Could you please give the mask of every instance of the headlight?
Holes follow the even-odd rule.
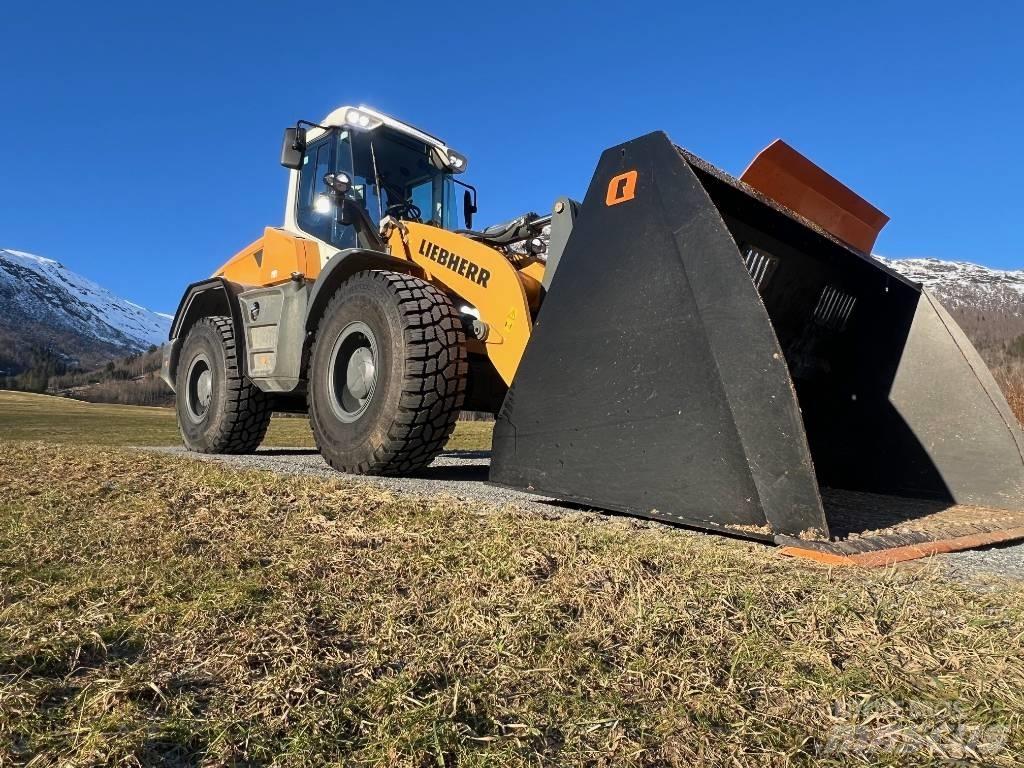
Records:
[[[382,125],[382,121],[358,109],[349,109],[345,115],[345,121],[350,127],[366,130],[372,130]]]
[[[447,159],[450,170],[454,173],[461,173],[466,170],[468,163],[468,159],[464,156],[450,149],[447,149],[448,155]]]

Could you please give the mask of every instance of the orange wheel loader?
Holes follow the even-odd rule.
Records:
[[[468,160],[435,136],[367,107],[340,107],[318,123],[303,121],[286,130],[280,163],[290,171],[284,219],[184,293],[173,323],[162,376],[176,390],[179,428],[188,449],[212,454],[256,451],[274,411],[307,411],[319,450],[330,465],[343,472],[392,475],[419,473],[443,448],[462,409],[495,413],[490,481],[557,499],[781,543],[838,563],[898,550],[888,559],[1024,536],[1024,465],[1021,430],[976,350],[931,294],[870,257],[886,216],[780,140],[768,146],[737,180],[654,132],[611,148],[602,154],[583,202],[561,197],[545,216],[531,213],[485,229],[473,229],[477,190],[460,179]]]

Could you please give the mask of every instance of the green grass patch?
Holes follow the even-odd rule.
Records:
[[[112,446],[168,446],[181,444],[173,409],[167,408],[98,404],[51,396],[0,390],[0,439],[17,440],[44,440],[50,442]],[[274,447],[314,447],[314,442],[307,418],[299,416],[274,416],[263,445]],[[492,424],[487,422],[459,422],[447,446],[448,450],[472,450],[489,449]]]
[[[784,559],[766,546],[634,522],[572,513],[548,517],[443,498],[411,498],[349,481],[280,477],[191,460],[116,449],[10,441],[0,443],[0,764],[67,765],[130,764],[454,766],[561,765],[616,766],[933,765],[974,756],[987,765],[1015,765],[1024,746],[1024,613],[1020,588],[980,594],[942,581],[928,567],[887,571],[825,570]]]

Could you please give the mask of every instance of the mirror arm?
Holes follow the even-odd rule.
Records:
[[[344,226],[352,225],[353,223],[349,208],[350,202],[345,194],[337,193],[331,194],[335,198],[336,208],[336,218],[338,223]]]
[[[471,191],[472,195],[472,200],[474,209],[478,208],[477,207],[477,192],[476,188],[472,185],[462,181],[458,179],[452,178],[453,182]]]
[[[474,186],[453,178],[452,180],[457,184],[465,188],[466,190],[464,197],[463,211],[466,229],[472,229],[472,216],[478,211],[477,200],[477,191]]]
[[[346,226],[352,223],[349,209],[350,201],[347,196],[351,186],[351,178],[346,172],[327,173],[322,179],[327,188],[329,196],[334,203],[336,212],[335,217],[339,223]]]
[[[291,170],[301,170],[307,144],[306,139],[306,130],[304,125],[329,131],[330,128],[305,120],[299,120],[295,125],[286,129],[281,154],[281,165]]]
[[[315,128],[318,128],[327,131],[332,129],[328,126],[321,125],[317,123],[301,119],[296,122],[296,127],[299,128],[304,125]]]

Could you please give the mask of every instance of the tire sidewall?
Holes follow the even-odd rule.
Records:
[[[190,450],[201,452],[214,452],[222,450],[221,439],[223,432],[221,425],[224,419],[227,396],[226,381],[226,358],[220,333],[206,321],[199,321],[190,331],[182,347],[176,374],[176,409],[179,429],[186,447]],[[188,396],[188,375],[194,360],[200,356],[205,356],[211,371],[211,398],[206,412],[200,420],[193,420],[188,411],[186,400]]]
[[[403,383],[406,349],[402,319],[395,295],[384,280],[369,274],[358,274],[342,285],[320,323],[310,361],[309,371],[310,414],[320,450],[334,464],[354,466],[364,462],[367,455],[373,455],[386,444],[390,428],[399,409]],[[343,422],[335,416],[330,399],[333,395],[327,379],[331,374],[331,357],[334,346],[347,326],[356,321],[365,323],[374,334],[377,348],[375,388],[369,405],[357,419],[351,422]]]

